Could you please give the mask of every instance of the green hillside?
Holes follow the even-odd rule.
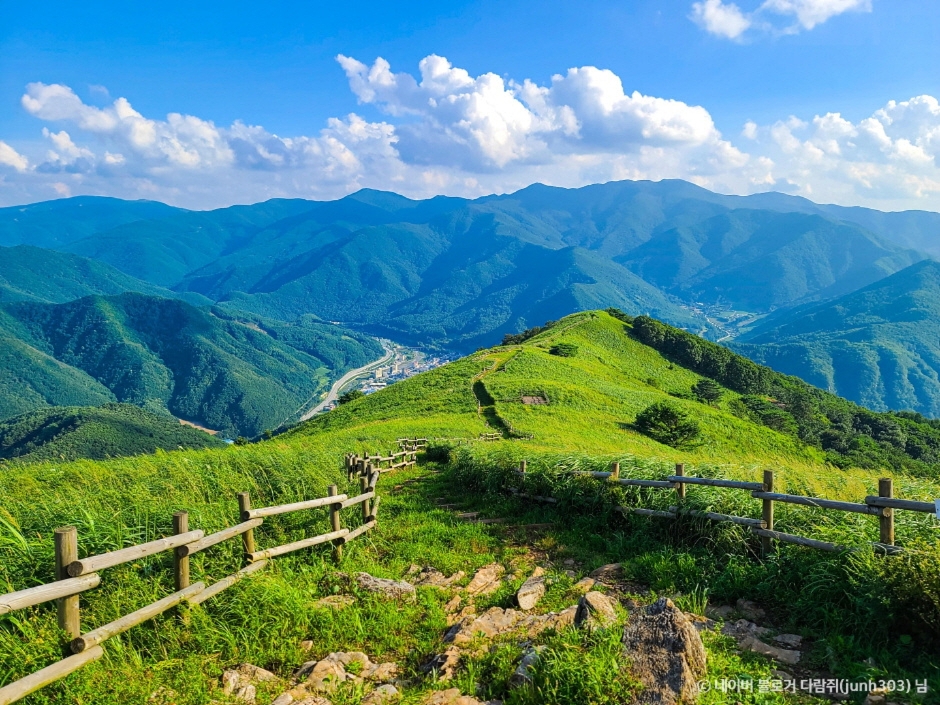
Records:
[[[0,308],[0,326],[6,343],[1,349],[5,365],[0,372],[0,383],[11,391],[23,384],[29,393],[14,392],[0,398],[0,418],[47,405],[97,404],[115,400],[174,415],[228,435],[257,435],[292,419],[342,372],[382,356],[381,345],[366,336],[308,318],[288,324],[222,310],[197,308],[181,301],[127,293],[113,297],[88,297],[64,304],[10,303]]]
[[[22,461],[92,459],[100,460],[112,457],[131,456],[155,452],[156,450],[199,449],[225,446],[223,441],[195,428],[183,426],[175,418],[155,414],[128,404],[108,404],[98,407],[51,407],[13,417],[0,422],[0,459],[18,459]]]
[[[102,262],[62,252],[24,245],[12,247],[0,247],[0,303],[15,301],[28,301],[48,303],[62,303],[91,295],[114,295],[129,291],[155,296],[184,299],[195,305],[211,305],[211,301],[197,294],[180,294],[132,277]]]
[[[932,260],[921,262],[860,290],[826,303],[771,317],[733,343],[733,348],[757,361],[795,376],[875,410],[910,410],[933,417],[940,416],[940,264]]]
[[[618,312],[592,311],[571,316],[512,344],[490,348],[353,401],[268,440],[227,449],[160,453],[129,459],[12,465],[0,474],[0,584],[15,590],[51,580],[51,529],[76,524],[83,556],[168,535],[173,511],[189,510],[191,526],[211,533],[237,522],[236,492],[249,491],[256,507],[322,496],[331,483],[354,495],[360,486],[343,473],[342,453],[391,449],[403,435],[437,438],[416,469],[383,474],[377,489],[382,498],[377,529],[347,546],[340,566],[332,564],[328,547],[318,547],[275,559],[263,570],[182,616],[173,610],[104,644],[106,657],[26,699],[26,705],[72,703],[190,705],[237,702],[220,689],[222,671],[244,663],[256,664],[287,680],[303,663],[339,651],[365,651],[375,662],[398,662],[403,705],[423,704],[433,691],[449,689],[510,705],[588,705],[635,702],[637,689],[621,651],[623,628],[641,604],[667,595],[689,613],[746,599],[759,601],[774,629],[803,636],[800,672],[861,681],[885,678],[927,678],[939,688],[940,590],[934,519],[898,512],[898,538],[909,551],[899,558],[877,555],[869,545],[879,535],[875,517],[778,504],[777,528],[854,547],[854,552],[829,553],[781,544],[772,556],[761,558],[758,543],[743,526],[620,515],[615,505],[666,508],[677,501],[673,490],[624,487],[572,474],[571,470],[601,470],[617,459],[624,477],[661,479],[685,461],[687,474],[755,480],[767,466],[777,470],[780,490],[857,502],[875,491],[878,476],[892,474],[898,496],[923,500],[940,494],[935,466],[864,469],[826,464],[824,451],[757,411],[785,382],[807,400],[864,411],[730,354],[718,361],[710,343],[646,319],[629,320]],[[630,608],[608,629],[567,629],[476,641],[463,651],[453,680],[438,680],[421,667],[444,649],[456,591],[419,585],[415,599],[386,599],[358,589],[348,578],[361,570],[382,578],[415,580],[408,566],[431,565],[447,575],[463,570],[462,587],[479,567],[496,563],[505,568],[505,582],[493,593],[475,597],[462,593],[459,609],[511,608],[520,584],[539,564],[549,576],[547,594],[530,614],[543,615],[578,602],[577,580],[612,562],[622,563],[623,577],[607,593]],[[82,623],[91,629],[174,591],[170,555],[164,554],[103,571],[101,586],[82,595]],[[52,603],[0,620],[0,684],[34,671],[61,657]],[[769,679],[783,665],[739,648],[735,639],[705,630],[709,679]],[[665,445],[638,431],[637,417],[649,404],[670,403],[701,425],[701,438],[684,448]],[[266,519],[255,538],[265,548],[329,530],[329,517],[323,509]],[[759,517],[760,501],[741,491],[692,486],[688,507]],[[235,539],[200,555],[192,564],[193,579],[213,582],[242,566],[242,545]],[[509,686],[524,643],[544,648],[533,688]],[[509,496],[505,485],[522,481],[511,470],[528,460],[527,487],[556,496],[557,504],[539,505]],[[767,697],[756,691],[732,696],[747,704],[822,705],[825,701],[806,694]],[[693,367],[723,380],[720,399],[707,403],[692,398],[691,389],[707,378]],[[361,704],[368,686],[351,681],[328,695],[336,705]],[[256,703],[264,705],[284,690],[283,683],[259,685]],[[490,524],[460,521],[456,510],[507,521]],[[727,692],[704,693],[700,705],[724,705]],[[501,432],[502,441],[476,442],[480,432]],[[325,599],[351,598],[341,610],[324,605]],[[541,396],[545,404],[522,404],[522,396]],[[358,526],[357,513],[347,512],[343,521]],[[895,418],[868,412],[872,421]]]

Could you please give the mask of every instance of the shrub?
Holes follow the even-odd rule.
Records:
[[[337,403],[341,405],[354,401],[365,396],[365,394],[361,390],[355,389],[346,392],[339,396]]]
[[[576,356],[579,349],[577,345],[566,343],[560,343],[552,346],[549,350],[550,354],[563,357],[572,357]]]
[[[719,385],[714,381],[708,378],[704,378],[692,386],[692,391],[696,398],[702,402],[710,404],[716,402],[721,398],[723,391]]]
[[[700,425],[690,418],[688,414],[677,407],[667,402],[658,402],[646,408],[637,416],[635,424],[637,429],[642,433],[661,443],[675,447],[679,447],[690,443],[700,435]]]
[[[536,326],[525,330],[517,334],[505,334],[501,343],[503,346],[520,344],[539,334],[548,330],[556,325],[558,321],[549,320],[542,326]]]

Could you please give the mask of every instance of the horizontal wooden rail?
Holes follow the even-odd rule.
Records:
[[[67,571],[70,576],[77,577],[159,553],[202,538],[205,533],[201,530],[195,530],[142,544],[74,561],[67,566]]]
[[[874,507],[900,509],[912,511],[923,512],[932,514],[936,512],[936,506],[934,503],[874,496],[866,496],[865,503]]]
[[[764,489],[763,483],[739,481],[710,478],[692,477],[676,475],[671,475],[666,478],[672,483],[690,484],[708,486],[756,491],[760,491]]]
[[[333,497],[325,497],[282,505],[252,509],[243,512],[241,517],[242,521],[269,516],[273,516],[303,510],[323,507],[343,501],[347,499],[347,495],[344,494]]]
[[[210,586],[190,597],[187,600],[189,604],[194,605],[200,604],[213,597],[238,582],[245,577],[262,569],[267,565],[267,560],[261,560],[250,564],[237,572],[218,581]]]
[[[757,528],[752,528],[753,532],[760,536],[778,540],[784,542],[832,552],[841,552],[846,550],[844,547],[831,543],[767,529]]]
[[[347,499],[341,502],[341,508],[345,508],[356,505],[369,500],[375,497],[375,492],[371,491]]]
[[[624,486],[633,486],[657,488],[668,488],[670,489],[674,487],[674,483],[669,481],[648,480],[632,479],[620,479],[615,481]]]
[[[618,511],[625,515],[630,514],[635,514],[640,516],[644,516],[664,518],[676,518],[676,513],[674,512],[641,508],[617,507]]]
[[[350,531],[345,535],[337,539],[343,544],[347,543],[362,535],[371,529],[376,525],[375,519],[371,518],[368,522],[364,524],[352,531]]]
[[[166,611],[205,589],[205,583],[197,582],[184,589],[174,593],[164,598],[76,638],[71,641],[72,652],[79,653],[103,642],[109,638],[125,631]]]
[[[99,645],[81,653],[68,657],[14,682],[0,688],[0,705],[9,705],[51,683],[68,675],[103,656],[103,650]]]
[[[233,538],[262,525],[263,519],[259,518],[246,521],[225,529],[188,544],[179,547],[175,550],[179,557],[187,557],[232,538]]]
[[[275,557],[281,555],[328,542],[341,538],[350,532],[348,529],[340,529],[340,530],[290,543],[261,551],[252,552],[248,554],[248,558],[252,562]]]
[[[41,585],[0,596],[0,616],[13,611],[33,606],[53,600],[71,596],[96,587],[100,584],[100,577],[96,572],[82,577],[60,580],[52,583]]]
[[[677,506],[671,506],[668,511],[676,513],[679,516],[689,516],[723,522],[728,522],[746,526],[750,526],[760,528],[766,528],[766,524],[763,520],[743,517],[712,512],[684,509]]]
[[[881,508],[863,504],[794,495],[769,492],[752,492],[752,497],[762,499],[832,510],[851,512],[878,516],[882,514]]]

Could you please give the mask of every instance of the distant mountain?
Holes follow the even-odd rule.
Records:
[[[128,275],[102,262],[66,253],[23,245],[12,247],[0,247],[0,303],[15,301],[29,301],[49,303],[63,303],[90,295],[111,295],[132,291],[157,296],[185,299],[196,305],[211,305],[212,301],[197,294],[173,292]]]
[[[173,417],[153,413],[132,405],[122,404],[107,404],[99,407],[51,407],[19,415],[0,422],[0,459],[17,459],[23,461],[59,459],[72,460],[79,458],[101,459],[152,453],[157,450],[196,449],[226,446],[223,441],[209,434],[191,427],[182,425]]]
[[[294,417],[335,378],[347,370],[382,356],[381,346],[372,338],[306,317],[289,324],[219,309],[197,308],[181,301],[128,293],[111,297],[90,296],[65,304],[10,303],[0,307],[0,390],[0,418],[45,406],[98,404],[115,400],[174,415],[228,435],[256,435]]]
[[[70,237],[54,247],[107,263],[129,275],[175,291],[201,295],[221,305],[287,321],[308,313],[399,339],[469,350],[536,324],[596,305],[616,305],[631,314],[649,313],[681,327],[709,334],[715,329],[694,306],[699,302],[752,313],[762,313],[846,294],[910,265],[926,256],[907,247],[928,245],[940,215],[914,212],[897,214],[813,204],[805,199],[772,193],[744,197],[719,195],[683,181],[623,181],[571,189],[534,185],[517,192],[472,200],[442,197],[417,202],[393,193],[364,190],[333,202],[278,200],[205,212],[175,210],[147,219],[133,219],[121,210],[125,202],[102,201],[95,207],[116,209],[123,221],[93,231],[94,219],[82,219],[85,237]],[[19,237],[7,218],[7,239]],[[78,208],[68,201],[70,218]]]
[[[910,410],[934,417],[940,416],[940,263],[929,260],[920,262],[860,290],[825,303],[806,307],[772,317],[730,345],[736,351],[782,372],[798,376],[810,383],[876,410]]]

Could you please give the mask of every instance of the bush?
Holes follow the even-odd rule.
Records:
[[[552,346],[549,350],[550,354],[563,357],[573,357],[577,355],[579,349],[577,345],[566,343],[561,343]]]
[[[354,401],[365,396],[365,394],[361,390],[355,389],[346,392],[339,396],[337,403],[341,405]]]
[[[697,399],[705,403],[711,404],[717,401],[721,398],[723,391],[719,385],[714,381],[708,378],[704,378],[692,386],[692,391]]]
[[[677,407],[667,402],[658,402],[646,408],[637,416],[635,424],[637,429],[642,433],[661,443],[675,447],[688,445],[700,435],[700,425],[690,418],[688,414]]]

